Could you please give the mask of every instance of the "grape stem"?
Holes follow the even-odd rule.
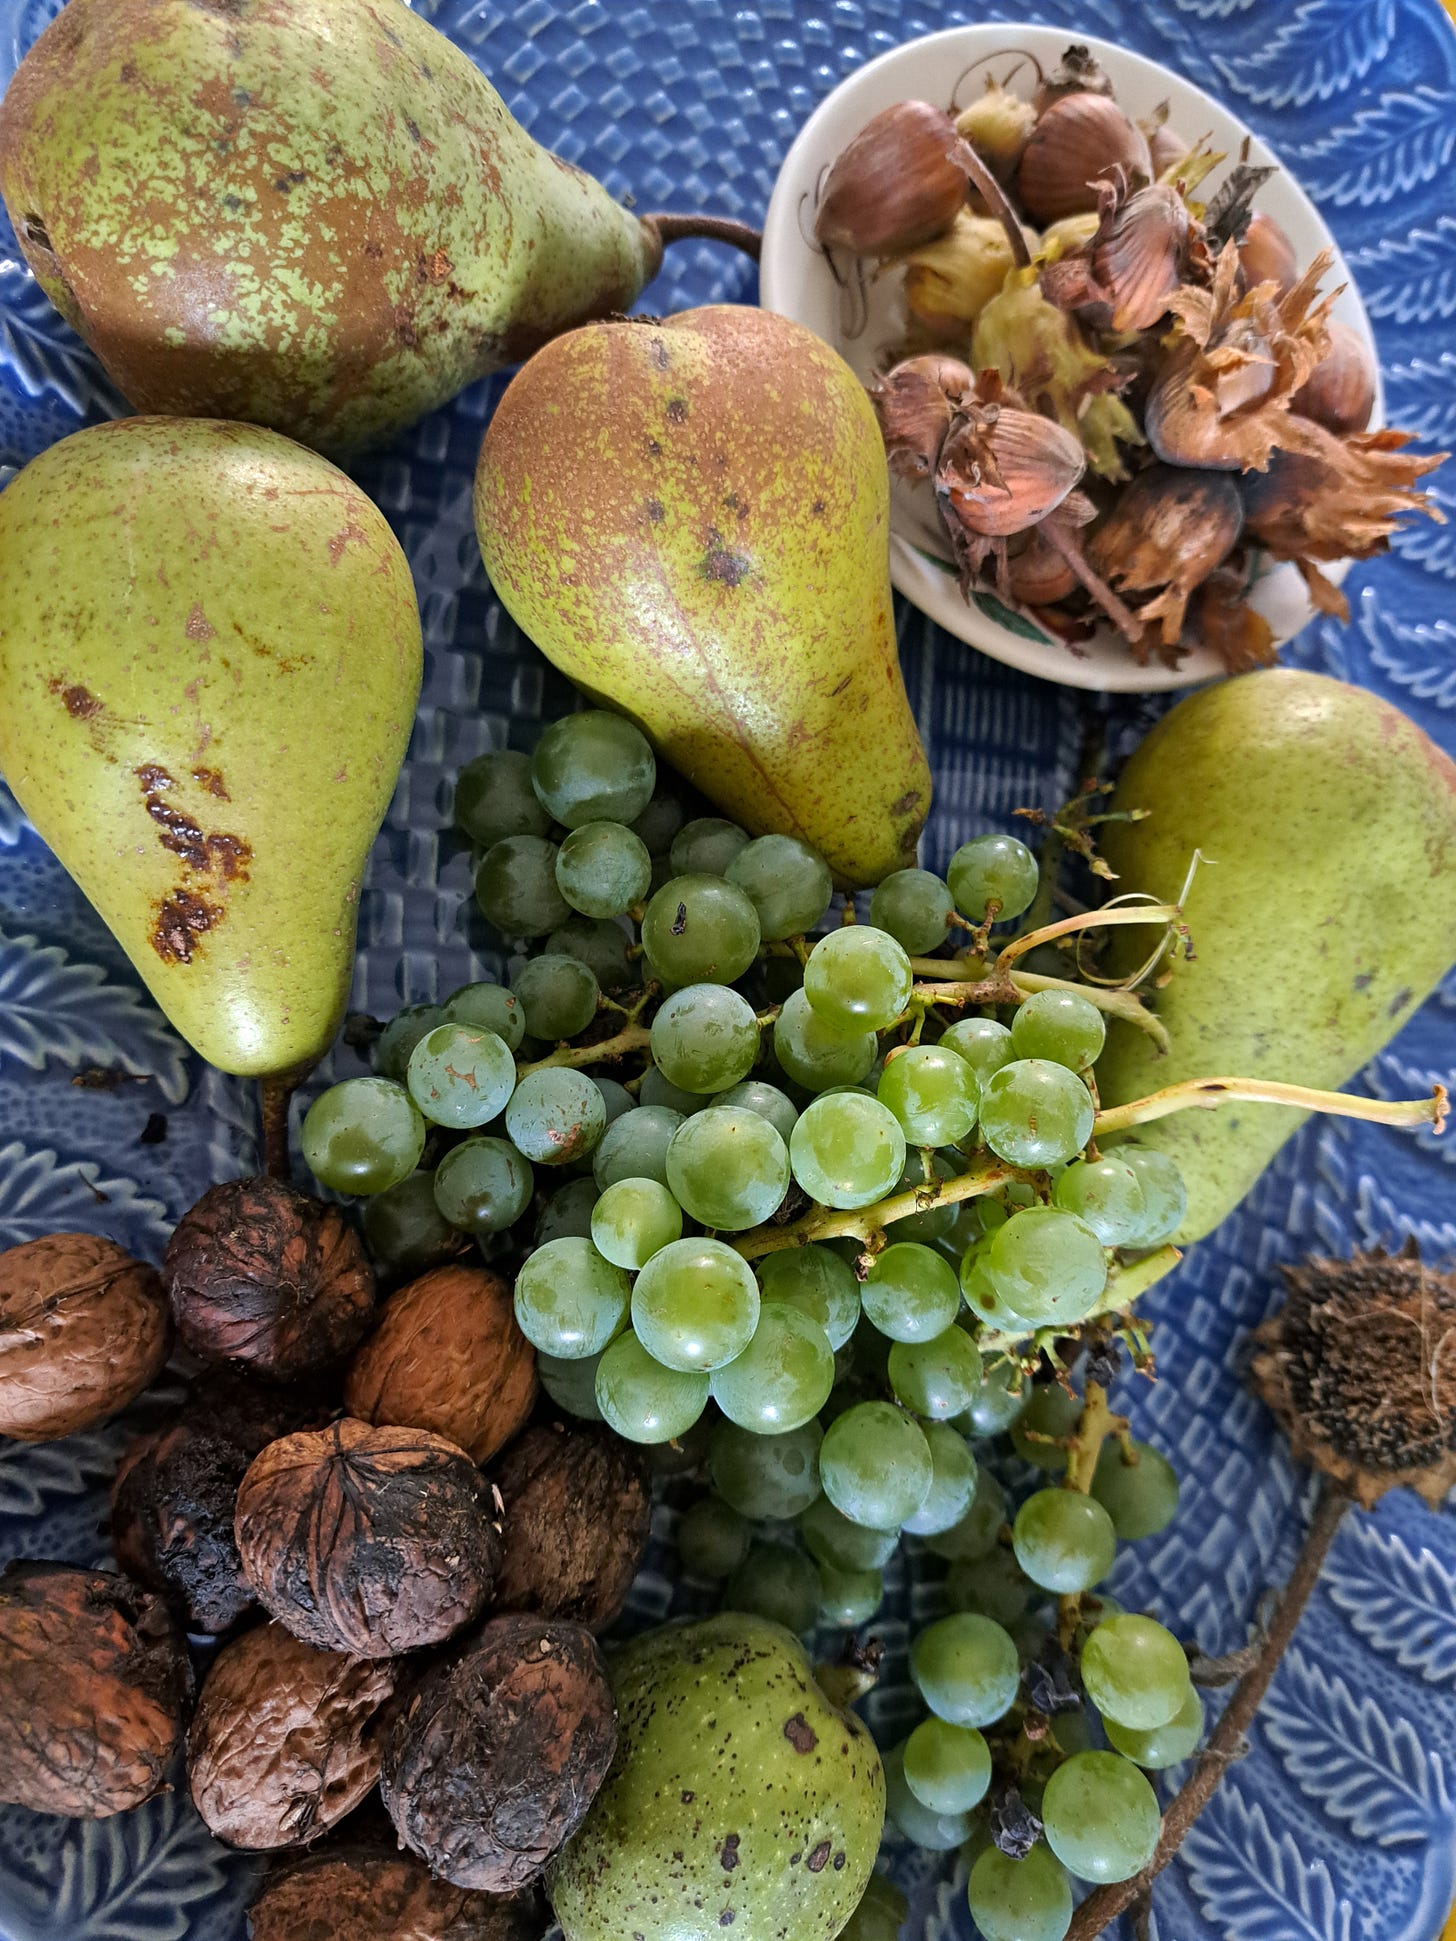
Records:
[[[1288,1106],[1308,1112],[1358,1119],[1401,1128],[1413,1128],[1430,1123],[1439,1134],[1445,1127],[1449,1097],[1444,1087],[1436,1084],[1430,1097],[1417,1100],[1384,1101],[1279,1082],[1211,1075],[1187,1080],[1126,1104],[1103,1109],[1094,1120],[1094,1136],[1098,1138],[1189,1109],[1213,1109],[1230,1102],[1239,1101]]]
[[[965,957],[952,959],[911,958],[911,968],[916,977],[931,980],[961,971],[964,975],[942,983],[924,982],[915,985],[914,995],[933,1003],[950,1003],[960,1007],[989,1003],[1018,1003],[1031,994],[1046,990],[1067,991],[1083,997],[1103,1013],[1122,1019],[1145,1032],[1164,1053],[1171,1049],[1171,1042],[1161,1021],[1146,1008],[1132,989],[1093,985],[1015,970],[1003,977],[987,976],[983,959]]]
[[[1234,1689],[1229,1702],[1199,1756],[1193,1772],[1165,1811],[1158,1846],[1148,1867],[1128,1881],[1095,1890],[1076,1910],[1065,1941],[1093,1941],[1141,1893],[1172,1859],[1216,1789],[1254,1717],[1299,1622],[1351,1500],[1328,1482],[1324,1487],[1294,1568],[1283,1590],[1256,1659]]]
[[[1183,913],[1181,905],[1168,903],[1117,903],[1079,913],[1027,932],[1007,943],[995,960],[994,971],[1005,973],[1017,958],[1045,943],[1053,942],[1062,937],[1091,929],[1151,923],[1164,924],[1182,933]]]
[[[1102,1448],[1109,1436],[1125,1436],[1129,1427],[1128,1418],[1109,1409],[1106,1387],[1089,1379],[1085,1386],[1084,1404],[1074,1433],[1068,1443],[1068,1462],[1063,1487],[1089,1495]],[[1083,1593],[1069,1593],[1058,1598],[1058,1631],[1062,1649],[1070,1649],[1082,1613]]]
[[[602,1062],[608,1062],[648,1048],[651,1038],[650,1029],[634,1023],[624,1027],[611,1037],[588,1045],[564,1046],[537,1061],[517,1064],[517,1080],[534,1072],[550,1068],[580,1068]]]
[[[866,1207],[847,1211],[817,1205],[796,1221],[782,1226],[766,1225],[741,1235],[733,1244],[740,1254],[749,1259],[831,1238],[851,1238],[868,1241],[890,1223],[936,1206],[984,1195],[1013,1180],[1031,1179],[1036,1176],[999,1161],[985,1160],[961,1175],[906,1189]]]

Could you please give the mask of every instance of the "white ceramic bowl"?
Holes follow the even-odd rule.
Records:
[[[868,319],[859,331],[847,331],[845,299],[811,233],[817,190],[824,171],[873,115],[896,102],[913,98],[948,104],[951,91],[973,63],[983,63],[962,89],[962,106],[989,74],[1004,81],[1026,52],[1050,72],[1072,38],[1064,29],[1000,24],[949,29],[896,48],[855,72],[828,96],[805,125],[784,160],[765,222],[761,270],[761,304],[801,322],[836,347],[863,379],[873,375],[893,334],[897,278],[888,276],[871,285]],[[897,590],[949,631],[1000,661],[1054,682],[1094,690],[1147,691],[1176,689],[1212,678],[1224,670],[1214,653],[1198,647],[1175,668],[1138,665],[1120,635],[1106,624],[1075,650],[1018,614],[1018,631],[995,617],[991,605],[965,602],[937,532],[927,491],[895,486],[892,512],[891,573]],[[1172,125],[1189,142],[1205,136],[1229,157],[1199,190],[1209,198],[1245,148],[1253,163],[1278,163],[1274,153],[1222,105],[1174,72],[1104,41],[1079,36],[1105,67],[1120,105],[1137,120],[1167,101]],[[1283,225],[1303,266],[1325,247],[1334,250],[1334,266],[1325,288],[1344,285],[1334,310],[1375,351],[1372,329],[1347,266],[1317,210],[1283,166],[1260,190],[1255,204]],[[1302,581],[1293,566],[1266,564],[1259,573],[1252,603],[1268,618],[1279,642],[1289,639],[1311,616]],[[1035,77],[1024,59],[1008,84],[1029,93]],[[1383,423],[1383,401],[1378,388],[1373,425]]]

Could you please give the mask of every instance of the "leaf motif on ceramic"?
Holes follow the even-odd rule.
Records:
[[[10,936],[0,929],[0,1073],[8,1060],[40,1072],[52,1060],[76,1072],[84,1068],[115,1069],[152,1078],[168,1103],[179,1104],[187,1093],[187,1051],[143,989],[111,983],[97,965],[72,960],[60,946],[42,944],[33,936]]]
[[[62,1158],[51,1148],[30,1149],[17,1140],[0,1147],[0,1246],[9,1247],[49,1233],[66,1230],[103,1232],[139,1254],[159,1258],[172,1225],[163,1202],[144,1192],[133,1179],[104,1173],[96,1159]]]
[[[1247,1802],[1236,1781],[1226,1779],[1186,1838],[1182,1849],[1194,1892],[1213,1933],[1239,1941],[1365,1941],[1354,1932],[1351,1906],[1341,1897],[1324,1860],[1311,1860],[1290,1831],[1274,1834],[1262,1804]]]
[[[1318,201],[1365,205],[1397,195],[1438,177],[1456,155],[1456,105],[1449,95],[1422,83],[1411,92],[1388,95],[1379,104],[1288,149],[1287,154]]]
[[[1361,1517],[1346,1525],[1325,1569],[1329,1596],[1356,1633],[1402,1668],[1436,1685],[1456,1681],[1456,1573],[1429,1548],[1413,1551],[1398,1533],[1383,1531],[1375,1521]]]
[[[1282,11],[1288,19],[1236,54],[1215,56],[1215,66],[1227,85],[1245,100],[1270,108],[1303,107],[1314,101],[1325,102],[1364,79],[1389,51],[1398,29],[1396,0],[1306,0],[1306,4]]]

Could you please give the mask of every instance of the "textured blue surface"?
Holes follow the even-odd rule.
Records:
[[[1391,420],[1456,446],[1456,221],[1449,192],[1456,139],[1456,39],[1436,0],[1050,0],[1038,7],[818,0],[419,0],[420,9],[469,49],[534,134],[647,206],[761,215],[780,156],[811,107],[859,62],[910,36],[965,20],[1027,17],[1124,40],[1227,98],[1297,169],[1349,255],[1380,337]],[[1157,1888],[1159,1941],[1434,1941],[1451,1896],[1456,1746],[1456,1527],[1400,1495],[1346,1530],[1242,1761]],[[1344,1123],[1310,1127],[1286,1150],[1241,1210],[1152,1296],[1161,1381],[1126,1385],[1139,1430],[1173,1455],[1185,1479],[1184,1508],[1167,1536],[1127,1552],[1114,1588],[1213,1652],[1241,1643],[1259,1593],[1288,1568],[1308,1493],[1237,1374],[1241,1343],[1278,1297],[1278,1262],[1414,1234],[1431,1253],[1456,1250],[1456,1147]],[[0,1246],[60,1227],[94,1227],[155,1258],[170,1222],[208,1183],[253,1162],[252,1105],[237,1086],[202,1068],[156,1016],[114,943],[0,789]],[[486,746],[522,745],[570,696],[490,597],[470,528],[469,482],[492,391],[482,386],[359,472],[400,533],[419,580],[429,650],[424,705],[364,898],[356,1004],[376,1012],[452,989],[489,960],[469,912],[466,858],[448,829],[449,777]],[[123,1818],[91,1827],[12,1813],[0,1817],[0,1937],[5,1941],[241,1941],[251,1868],[213,1845],[176,1794]],[[925,860],[939,866],[966,835],[1067,794],[1092,699],[1036,683],[984,660],[902,611],[905,674],[936,766],[937,808]],[[1456,751],[1456,527],[1421,526],[1348,582],[1355,622],[1309,630],[1286,658],[1378,688]],[[0,214],[0,474],[118,404],[31,282]],[[0,1551],[101,1561],[104,1490],[124,1424],[36,1450],[0,1443]],[[1370,1091],[1411,1096],[1456,1066],[1456,980],[1365,1074]],[[902,1667],[907,1628],[935,1611],[934,1584],[896,1565],[885,1612],[891,1674],[871,1703],[877,1730],[894,1737],[912,1714]],[[721,248],[678,248],[649,306],[753,297],[751,270]],[[901,1855],[917,1937],[968,1936],[961,1877]],[[0,83],[55,10],[55,0],[0,0]],[[72,1089],[74,1071],[115,1064],[149,1077],[108,1094]],[[1155,710],[1125,701],[1111,715],[1113,744],[1127,747]],[[649,1573],[633,1598],[640,1619],[662,1616],[673,1593]],[[137,1138],[150,1112],[168,1114],[167,1144],[144,1149]]]

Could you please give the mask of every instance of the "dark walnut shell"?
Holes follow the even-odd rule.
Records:
[[[381,1781],[382,1798],[401,1840],[446,1881],[492,1893],[514,1892],[535,1880],[583,1819],[610,1766],[617,1739],[616,1711],[604,1663],[591,1633],[577,1624],[510,1615],[490,1621],[465,1655],[428,1673],[394,1719],[387,1734]]]
[[[109,1240],[92,1234],[66,1233],[40,1238],[0,1253],[0,1434],[28,1441],[57,1439],[84,1429],[125,1407],[161,1372],[171,1345],[171,1318],[157,1273]]]
[[[460,1445],[477,1463],[485,1463],[519,1431],[530,1414],[536,1393],[535,1354],[516,1324],[510,1287],[498,1275],[477,1269],[449,1265],[421,1277],[389,1297],[378,1328],[354,1356],[345,1380],[345,1402],[350,1414],[368,1421],[427,1429]]]
[[[162,1600],[115,1575],[29,1560],[10,1564],[0,1575],[0,1801],[50,1813],[98,1820],[136,1807],[159,1791],[181,1742],[194,1688],[187,1648]]]
[[[639,1452],[603,1427],[553,1423],[531,1428],[506,1450],[492,1471],[504,1508],[503,1555],[491,1601],[492,1609],[564,1617],[598,1631],[620,1613],[645,1552],[650,1532],[651,1500],[646,1464]]]
[[[485,1608],[500,1555],[495,1493],[465,1452],[442,1438],[414,1428],[379,1427],[346,1417],[322,1431],[298,1433],[272,1443],[251,1464],[238,1492],[235,1529],[244,1575],[265,1608],[299,1637],[321,1649],[385,1658],[443,1641],[472,1621]]]
[[[338,1208],[310,1198],[282,1182],[262,1176],[220,1184],[207,1191],[175,1228],[164,1258],[163,1277],[183,1344],[204,1361],[230,1363],[280,1382],[292,1381],[344,1359],[367,1331],[375,1308],[375,1279],[363,1245]]]
[[[219,1651],[205,1679],[188,1740],[188,1782],[198,1812],[216,1837],[241,1850],[272,1850],[306,1843],[322,1836],[365,1798],[378,1780],[381,1712],[393,1695],[397,1672],[387,1663],[319,1651],[298,1640],[281,1625],[268,1623],[249,1631]]]

